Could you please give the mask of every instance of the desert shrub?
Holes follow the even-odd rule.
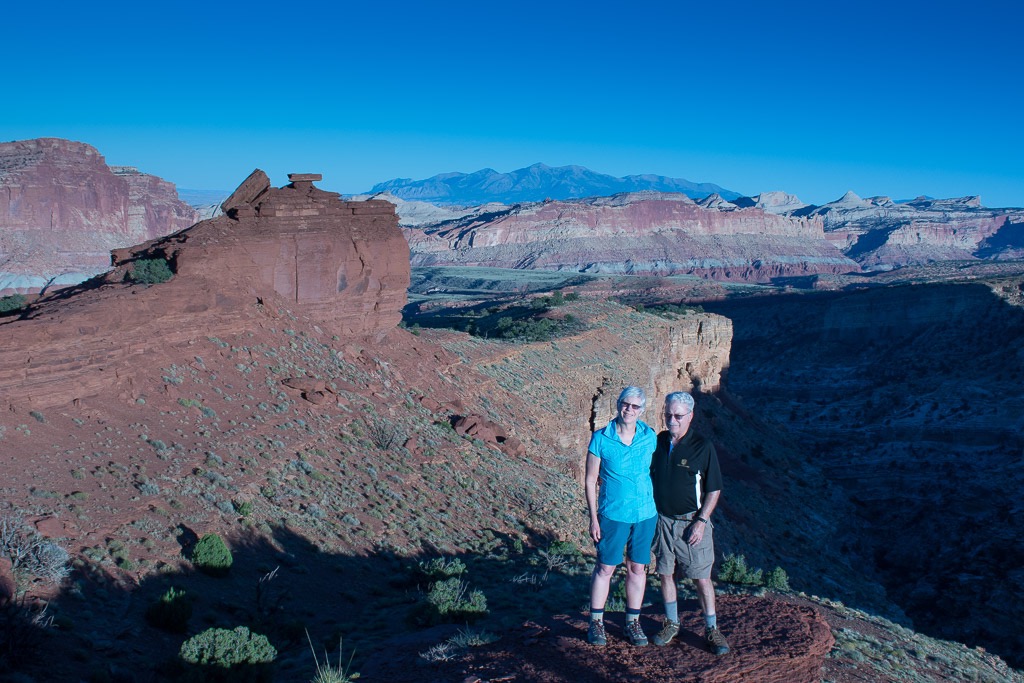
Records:
[[[192,601],[185,591],[171,587],[168,591],[149,607],[146,613],[146,619],[151,625],[173,633],[184,633],[187,629],[188,622],[192,615]]]
[[[451,558],[440,557],[425,561],[419,561],[418,566],[419,570],[422,575],[431,580],[441,580],[453,577],[458,577],[465,573],[467,569],[465,564],[460,558]]]
[[[128,273],[127,277],[133,281],[142,284],[156,284],[168,281],[174,275],[166,260],[162,258],[152,258],[150,259],[140,259],[134,262],[133,269]]]
[[[765,587],[770,590],[777,592],[786,592],[790,590],[790,586],[788,580],[788,576],[784,569],[777,566],[768,574],[765,580]]]
[[[718,573],[719,580],[726,582],[747,585],[760,586],[764,584],[762,569],[755,569],[748,567],[746,560],[744,555],[727,554]]]
[[[221,537],[214,533],[208,533],[197,542],[191,553],[191,562],[202,571],[212,576],[223,576],[227,574],[233,562],[233,556],[227,545]]]
[[[484,593],[478,589],[470,590],[467,583],[460,578],[452,577],[432,584],[425,597],[413,610],[410,618],[414,623],[432,625],[441,623],[470,622],[487,615],[487,602]]]
[[[553,541],[549,546],[547,553],[551,555],[579,556],[582,553],[575,543],[571,541]]]
[[[378,448],[382,450],[388,450],[394,447],[400,446],[404,440],[404,436],[400,428],[392,424],[381,421],[367,424],[366,433],[371,442]]]
[[[25,597],[14,597],[3,594],[0,590],[0,671],[14,671],[21,665],[37,659],[40,655],[46,630],[52,626],[53,618],[46,614],[45,603],[30,602]]]
[[[270,681],[272,677],[272,664],[277,656],[277,651],[265,636],[251,632],[244,625],[232,629],[210,628],[186,640],[179,649],[179,658],[185,667],[185,680],[196,682],[214,681],[227,682]]]
[[[357,672],[352,672],[351,667],[354,651],[350,657],[347,665],[342,665],[342,656],[343,652],[341,639],[339,639],[337,667],[331,667],[329,655],[324,653],[325,661],[323,665],[319,662],[307,630],[306,635],[310,644],[316,668],[316,674],[310,683],[351,683],[361,675]]]
[[[488,631],[480,629],[468,628],[458,630],[455,636],[450,637],[448,642],[457,647],[462,648],[478,647],[495,642],[500,638],[498,636]]]
[[[41,535],[18,514],[7,512],[0,515],[0,553],[11,562],[11,568],[19,589],[34,578],[57,584],[61,583],[69,574],[69,554],[57,544]]]
[[[7,296],[0,297],[0,316],[20,310],[26,305],[27,301],[26,297],[20,294],[15,294]]]

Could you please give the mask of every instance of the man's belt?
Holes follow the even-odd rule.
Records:
[[[681,515],[672,515],[664,514],[663,516],[674,520],[683,521],[692,521],[699,511],[695,511]]]

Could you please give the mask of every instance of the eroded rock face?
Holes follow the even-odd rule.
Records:
[[[179,199],[173,184],[130,167],[109,167],[96,149],[87,144],[53,138],[0,143],[0,262],[0,293],[36,292],[46,287],[74,285],[109,268],[109,250],[145,241],[189,227],[199,219],[196,211]]]
[[[19,320],[0,319],[7,343],[0,351],[0,402],[44,406],[64,404],[96,394],[113,383],[124,387],[125,398],[132,395],[132,374],[124,370],[133,357],[145,357],[158,368],[167,349],[196,338],[237,333],[273,318],[284,318],[273,324],[287,327],[287,315],[302,315],[330,334],[343,338],[375,336],[397,326],[409,282],[408,248],[399,229],[393,206],[385,202],[341,202],[337,195],[312,187],[313,176],[294,176],[292,185],[273,189],[263,171],[255,171],[225,205],[228,214],[198,224],[176,234],[113,253],[113,268],[95,288],[73,293],[61,293],[38,303]],[[152,285],[128,285],[124,280],[143,260],[164,259],[175,273],[169,281]]]
[[[885,196],[862,198],[850,191],[839,199],[821,206],[778,205],[773,211],[779,215],[822,219],[826,239],[867,270],[883,270],[938,261],[989,259],[1016,259],[1024,253],[1024,209],[985,208],[977,196],[948,199],[930,199],[923,197],[907,202],[898,203]]]
[[[682,194],[637,193],[590,199],[525,204],[406,230],[414,266],[454,265],[565,270],[592,273],[663,275],[692,274],[718,279],[763,282],[779,276],[856,271],[859,267],[825,239],[821,219],[779,216],[758,207],[742,208],[726,203],[698,205]]]

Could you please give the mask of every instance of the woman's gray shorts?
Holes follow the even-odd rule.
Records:
[[[702,541],[693,547],[687,543],[691,519],[677,519],[659,514],[653,548],[657,557],[656,572],[660,575],[673,575],[678,562],[679,573],[689,579],[699,579],[710,578],[714,558],[713,529],[710,524],[706,524]]]

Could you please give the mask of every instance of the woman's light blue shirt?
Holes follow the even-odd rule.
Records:
[[[636,432],[631,444],[627,447],[620,439],[613,420],[606,427],[593,433],[588,451],[601,460],[599,475],[600,487],[598,503],[598,515],[614,521],[633,524],[653,517],[657,514],[653,494],[653,487],[650,475],[650,467],[657,437],[656,432],[639,419],[636,424]]]

